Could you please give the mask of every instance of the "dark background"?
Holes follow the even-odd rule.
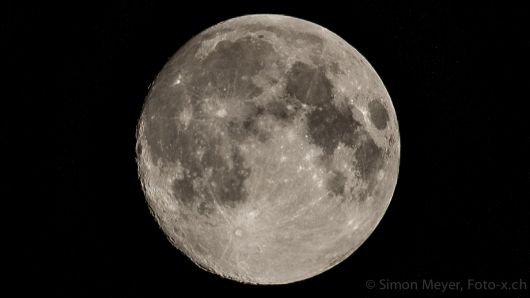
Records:
[[[525,281],[530,288],[528,198],[530,177],[525,157],[528,153],[528,71],[522,69],[530,47],[526,21],[530,16],[528,9],[484,1],[470,8],[444,1],[424,1],[419,5],[372,1],[278,3],[246,1],[210,4],[198,1],[158,3],[146,1],[133,3],[115,2],[102,5],[78,4],[62,5],[14,3],[1,4],[1,50],[6,51],[4,67],[12,81],[5,85],[2,147],[14,151],[4,159],[17,165],[11,175],[20,186],[6,185],[5,189],[15,189],[17,201],[24,206],[12,211],[19,219],[12,223],[22,256],[15,272],[19,291],[52,291],[54,297],[187,297],[186,292],[229,294],[341,294],[349,297],[370,296],[528,295],[528,291],[481,291],[451,292],[367,290],[366,280],[415,281],[421,283],[423,279],[466,282],[468,278],[491,281]],[[338,34],[362,53],[377,71],[391,95],[400,125],[402,152],[399,178],[391,205],[376,231],[352,256],[329,271],[305,281],[283,286],[246,286],[203,271],[170,245],[150,214],[138,180],[135,159],[135,127],[150,83],[169,57],[192,36],[221,21],[251,12],[286,14],[315,22]]]

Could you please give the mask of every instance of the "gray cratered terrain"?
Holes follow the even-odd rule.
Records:
[[[302,280],[319,274],[344,260],[366,240],[381,219],[390,202],[397,180],[400,150],[398,124],[391,100],[381,80],[365,58],[338,36],[316,24],[291,17],[275,15],[251,15],[231,19],[208,29],[192,39],[173,56],[160,72],[150,90],[139,122],[137,136],[137,157],[141,181],[152,213],[171,242],[199,266],[224,277],[246,283],[279,284]]]

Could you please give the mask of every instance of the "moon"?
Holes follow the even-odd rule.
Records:
[[[283,15],[249,15],[231,19],[213,26],[191,39],[164,66],[151,86],[138,123],[136,148],[139,176],[151,213],[172,244],[200,267],[223,277],[244,283],[261,284],[285,284],[310,278],[331,268],[350,256],[371,234],[382,218],[391,200],[397,182],[400,152],[400,141],[397,118],[390,97],[379,76],[363,56],[339,36],[314,23]]]

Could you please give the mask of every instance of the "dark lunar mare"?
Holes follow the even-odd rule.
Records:
[[[165,89],[165,93],[154,87],[145,108],[145,135],[151,150],[151,156],[154,161],[161,159],[163,163],[180,162],[186,171],[184,179],[174,181],[173,190],[175,198],[190,206],[195,200],[200,200],[198,212],[207,214],[215,200],[221,205],[233,207],[247,199],[247,193],[244,187],[244,181],[250,175],[251,169],[245,167],[239,149],[234,144],[230,149],[231,166],[220,154],[221,136],[215,135],[206,123],[214,120],[203,109],[204,99],[208,97],[237,99],[243,100],[254,97],[262,93],[262,89],[247,79],[259,73],[263,68],[264,63],[276,54],[269,42],[247,36],[234,41],[220,41],[209,55],[202,59],[196,59],[195,54],[198,48],[188,44],[173,58],[181,64],[178,68],[185,71],[185,83]],[[235,121],[227,125],[226,129],[235,140],[238,134],[234,133],[234,126],[239,134],[240,140],[252,132],[253,122]],[[190,104],[194,115],[187,127],[175,120],[182,111],[184,106]],[[207,169],[212,169],[210,180],[204,179]],[[199,149],[205,151],[201,157],[198,153]],[[173,60],[169,64],[176,64]],[[167,84],[172,82],[158,82]],[[207,198],[202,194],[208,194]]]
[[[378,100],[377,99],[371,101],[368,106],[371,121],[377,129],[381,130],[386,129],[389,118],[388,113],[386,109],[382,103]]]
[[[329,190],[332,194],[337,195],[343,195],[345,190],[346,178],[344,174],[339,171],[333,170],[327,179],[326,183]]]
[[[295,98],[299,101],[312,107],[312,111],[307,116],[307,129],[312,143],[323,149],[322,163],[330,173],[326,183],[328,189],[332,194],[339,195],[344,194],[346,179],[343,173],[332,168],[330,161],[335,150],[340,143],[355,150],[355,159],[352,163],[358,170],[361,178],[368,183],[367,190],[357,199],[362,200],[371,193],[376,185],[375,175],[383,165],[383,151],[377,145],[360,122],[354,119],[352,113],[349,109],[340,109],[333,104],[333,85],[326,75],[326,69],[313,67],[302,62],[295,62],[287,74],[287,82],[285,91],[288,96]],[[380,127],[386,125],[387,117],[384,107],[376,106],[379,101],[373,101],[372,109]]]
[[[271,61],[281,64],[272,46],[260,36],[246,36],[234,41],[224,40],[219,42],[207,56],[201,59],[195,58],[199,42],[195,39],[183,47],[170,63],[174,67],[185,71],[182,85],[163,88],[172,82],[159,82],[162,88],[153,88],[145,108],[145,133],[153,161],[161,159],[163,163],[179,161],[187,171],[184,179],[174,181],[173,190],[176,199],[190,205],[196,200],[200,200],[198,210],[202,215],[211,212],[214,199],[220,204],[233,207],[248,199],[243,183],[252,170],[244,167],[242,155],[235,145],[231,147],[232,168],[220,155],[221,137],[213,134],[200,120],[210,121],[203,109],[204,98],[212,97],[245,100],[261,95],[264,91],[249,79],[258,74]],[[312,143],[322,148],[328,169],[333,173],[327,181],[327,186],[331,193],[343,195],[346,181],[344,174],[330,167],[329,161],[339,143],[357,149],[355,154],[360,175],[368,182],[370,191],[375,186],[373,177],[382,163],[382,151],[348,109],[338,109],[333,103],[333,85],[326,75],[326,71],[336,71],[336,66],[315,62],[319,67],[296,61],[287,72],[284,96],[265,105],[250,101],[243,102],[246,112],[243,118],[235,118],[227,122],[224,129],[235,143],[240,142],[252,135],[264,143],[271,137],[271,133],[258,128],[257,121],[268,114],[280,122],[288,124],[300,113],[302,103],[310,106],[311,110],[307,115],[308,134]],[[293,34],[274,27],[269,28],[255,24],[247,28],[252,32],[263,30],[278,34],[290,40],[303,39],[309,44],[322,45],[322,41],[318,36],[310,34]],[[388,115],[379,101],[371,101],[369,108],[371,119],[379,130],[387,126]],[[175,120],[185,105],[192,105],[193,117],[187,127]],[[212,169],[211,178],[208,182],[203,179],[208,168]],[[202,158],[196,153],[200,147],[204,152]],[[166,77],[167,70],[163,70],[161,77]]]

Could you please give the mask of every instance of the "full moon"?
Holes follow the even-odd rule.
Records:
[[[203,269],[239,282],[258,284],[283,284],[307,279],[328,270],[348,257],[368,238],[382,218],[390,202],[397,182],[400,152],[398,124],[393,104],[379,76],[363,56],[339,36],[316,24],[292,17],[277,15],[250,15],[231,19],[209,28],[187,42],[165,65],[151,86],[138,124],[136,150],[140,180],[151,212],[173,245]]]

